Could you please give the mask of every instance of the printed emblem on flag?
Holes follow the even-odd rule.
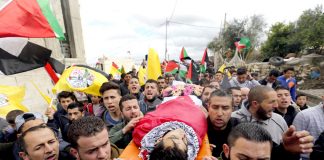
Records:
[[[94,81],[95,76],[92,74],[86,69],[74,69],[70,74],[68,78],[67,79],[68,83],[74,88],[86,88],[92,85]]]
[[[8,105],[8,99],[5,95],[1,94],[0,95],[0,107],[3,107]]]

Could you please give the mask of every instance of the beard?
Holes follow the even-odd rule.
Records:
[[[266,120],[270,118],[270,117],[267,116],[267,113],[269,113],[260,106],[256,113],[258,118],[262,120]]]

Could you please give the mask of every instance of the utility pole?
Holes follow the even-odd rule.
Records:
[[[167,60],[167,38],[168,32],[167,31],[168,21],[166,17],[166,28],[165,41],[165,60]]]

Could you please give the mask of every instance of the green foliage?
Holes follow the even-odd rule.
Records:
[[[324,21],[323,6],[318,6],[313,10],[310,9],[303,12],[303,13],[295,23],[286,24],[282,23],[277,23],[271,27],[269,32],[267,41],[261,46],[261,53],[264,58],[269,58],[273,56],[278,56],[285,57],[289,53],[298,53],[304,49],[312,49],[318,53],[322,53],[324,45]]]
[[[313,10],[309,9],[309,10],[304,11],[302,15],[299,18],[297,22],[297,34],[298,38],[300,38],[303,44],[303,47],[307,49],[313,49],[319,53],[323,51],[319,48],[323,47],[324,43],[324,17],[323,8],[322,6],[318,6]]]
[[[261,54],[262,54],[264,58],[269,58],[273,56],[276,56],[285,57],[287,53],[295,53],[300,51],[301,49],[301,41],[298,41],[298,38],[296,38],[296,30],[295,25],[291,23],[291,24],[286,25],[283,23],[275,23],[271,28],[269,33],[268,34],[268,38],[266,42],[262,45],[261,50]]]

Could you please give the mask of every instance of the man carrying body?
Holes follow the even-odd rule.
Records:
[[[153,111],[156,109],[156,106],[162,103],[161,98],[160,100],[158,96],[159,94],[157,81],[150,79],[146,81],[144,91],[144,99],[140,101],[139,102],[140,109],[141,111],[144,115],[148,112]]]
[[[211,93],[217,89],[213,86],[209,85],[205,87],[204,88],[202,92],[201,99],[203,105],[206,109],[208,108],[208,104]]]
[[[88,117],[84,117],[72,123],[70,127],[68,132],[68,136],[70,140],[72,148],[70,152],[79,160],[98,160],[96,159],[105,160],[109,160],[112,158],[116,158],[119,156],[120,152],[116,146],[110,144],[108,131],[106,125],[101,119],[97,117],[90,116]]]
[[[131,95],[126,95],[121,98],[120,103],[120,109],[122,113],[124,118],[123,122],[119,123],[110,129],[109,134],[111,135],[110,139],[111,143],[115,144],[118,148],[124,149],[129,143],[132,139],[132,132],[137,123],[142,118],[138,102],[135,96]]]
[[[227,143],[227,138],[229,134],[233,127],[237,125],[239,123],[238,119],[234,118],[231,118],[231,114],[233,110],[232,96],[220,90],[216,90],[211,93],[208,103],[208,120],[207,118],[208,126],[208,136],[209,142],[213,148],[212,153],[213,157],[220,157],[220,155],[222,151],[222,145],[226,143]]]

